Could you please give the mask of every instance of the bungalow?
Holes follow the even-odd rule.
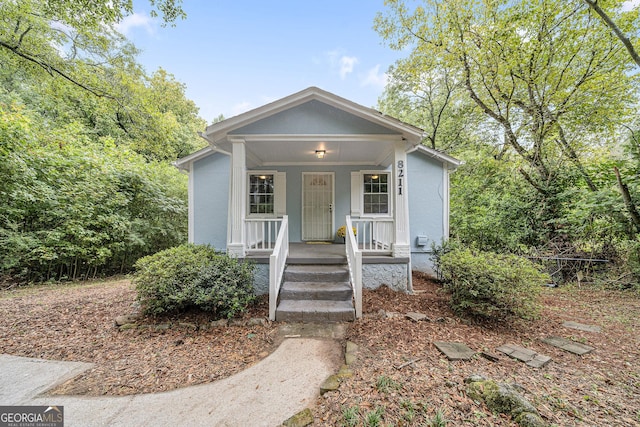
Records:
[[[310,88],[210,126],[200,135],[209,142],[208,146],[177,161],[175,166],[189,173],[189,242],[209,244],[234,256],[254,260],[257,266],[255,285],[257,293],[270,294],[270,319],[275,320],[344,320],[362,316],[362,287],[375,288],[383,284],[400,291],[411,291],[411,270],[431,271],[430,246],[448,237],[449,197],[449,173],[461,164],[459,160],[422,145],[423,130],[315,87]]]

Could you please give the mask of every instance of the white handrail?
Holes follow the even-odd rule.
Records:
[[[351,218],[348,214],[346,217],[346,230],[347,232],[345,242],[347,260],[351,286],[352,286],[355,304],[356,318],[362,318],[362,252],[359,248],[353,229]]]
[[[361,218],[357,219],[352,219],[352,223],[355,228],[356,241],[358,242],[362,251],[380,253],[390,253],[394,237],[394,221],[390,218]]]
[[[274,247],[269,259],[269,320],[275,321],[277,302],[283,275],[289,251],[288,220],[288,216],[284,215],[281,221],[280,227]]]

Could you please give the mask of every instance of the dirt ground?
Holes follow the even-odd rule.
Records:
[[[438,412],[450,425],[510,426],[515,424],[507,416],[496,414],[466,396],[464,379],[474,373],[499,381],[518,383],[549,425],[568,426],[639,426],[640,419],[640,298],[630,293],[570,287],[544,290],[543,297],[544,309],[540,320],[505,326],[483,326],[456,318],[447,306],[447,298],[436,283],[418,274],[414,279],[415,295],[399,294],[384,288],[364,293],[364,318],[349,325],[347,339],[360,346],[353,377],[345,380],[338,391],[319,397],[314,411],[315,425],[377,425],[431,425]],[[167,390],[225,378],[257,362],[276,348],[279,339],[276,325],[212,327],[207,316],[193,313],[176,318],[144,319],[141,328],[120,330],[114,326],[114,317],[134,311],[135,290],[127,279],[98,283],[48,286],[0,291],[0,353],[48,359],[90,362],[96,364],[93,369],[58,388],[54,393],[84,395],[123,395]],[[506,343],[518,344],[552,357],[553,361],[543,368],[535,369],[502,355],[496,363],[478,356],[470,361],[449,362],[433,345],[434,340],[464,342],[474,350],[495,353],[495,348]],[[583,356],[572,355],[541,342],[542,337],[557,335],[597,348],[594,352]],[[432,321],[416,323],[404,317],[388,318],[381,316],[380,310],[399,312],[417,311],[426,314]],[[560,326],[567,320],[601,326],[602,333],[582,332]],[[267,313],[266,299],[262,299],[244,318],[266,317]]]

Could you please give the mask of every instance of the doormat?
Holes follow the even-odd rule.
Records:
[[[306,244],[317,245],[328,245],[332,244],[332,242],[324,241],[307,241]]]

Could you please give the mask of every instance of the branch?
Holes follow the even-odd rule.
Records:
[[[0,46],[8,50],[22,58],[39,66],[45,70],[48,74],[52,75],[56,74],[75,85],[98,97],[108,98],[118,102],[117,98],[103,91],[99,91],[89,87],[74,78],[62,70],[33,56],[30,55],[19,50],[19,45],[15,46],[11,46],[5,42],[0,40]]]
[[[539,184],[535,182],[527,172],[521,168],[518,170],[527,182],[540,193],[544,196],[548,196],[548,191],[540,186]]]
[[[587,5],[597,13],[602,19],[605,23],[614,33],[617,37],[623,44],[627,50],[634,62],[640,67],[640,55],[636,51],[629,38],[625,36],[623,32],[620,29],[598,4],[596,0],[584,0]]]

